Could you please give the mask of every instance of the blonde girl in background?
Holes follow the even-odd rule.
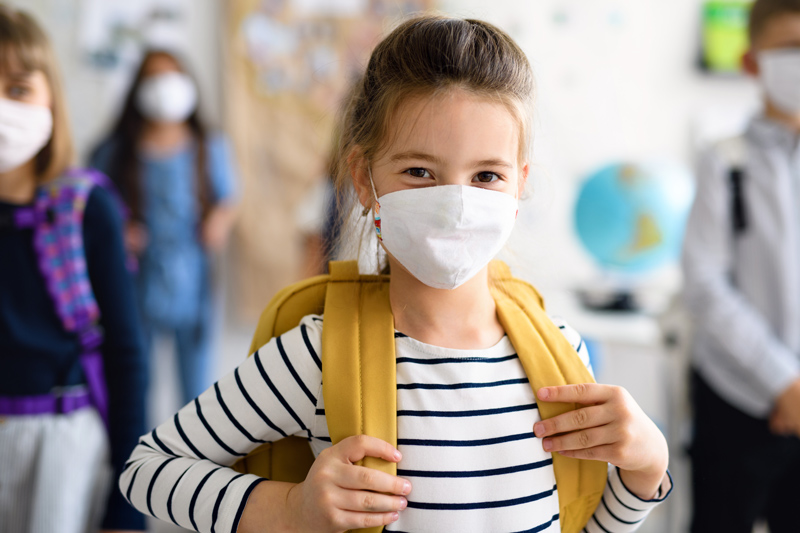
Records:
[[[555,479],[554,455],[611,463],[601,479],[596,505],[572,531],[632,532],[671,489],[665,439],[626,391],[618,387],[588,383],[532,388],[518,355],[499,317],[488,264],[509,237],[528,175],[529,116],[533,87],[531,68],[519,47],[504,32],[482,21],[423,16],[405,21],[376,47],[343,115],[336,184],[354,194],[378,234],[388,259],[390,308],[393,317],[397,397],[397,448],[373,436],[353,435],[332,444],[322,392],[321,338],[328,316],[307,315],[296,328],[268,342],[236,370],[141,440],[119,484],[131,503],[144,512],[201,531],[286,531],[333,532],[377,526],[389,531],[561,531],[560,488],[580,483],[578,479]],[[289,434],[308,438],[317,457],[304,482],[296,484],[271,481],[227,468],[261,443],[275,441]],[[578,334],[559,320],[560,331],[545,317],[554,336],[562,340],[590,382],[588,353]],[[543,421],[539,413],[539,403],[574,402],[580,408]],[[355,464],[367,456],[397,463],[397,476]],[[384,353],[368,353],[364,357],[389,357]]]
[[[106,531],[144,530],[144,517],[128,505],[112,481],[112,472],[118,475],[144,427],[144,365],[132,283],[126,265],[120,207],[103,176],[91,170],[71,168],[73,154],[65,101],[53,52],[44,32],[29,15],[0,4],[0,485],[0,531],[19,533],[84,533],[102,526]]]

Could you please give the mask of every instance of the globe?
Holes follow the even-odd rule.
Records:
[[[576,230],[583,245],[603,270],[638,276],[678,261],[687,217],[694,196],[694,184],[690,174],[676,165],[652,163],[634,164],[628,162],[606,165],[587,177],[580,188],[574,214]]]

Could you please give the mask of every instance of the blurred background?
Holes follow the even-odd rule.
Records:
[[[215,377],[229,371],[246,355],[258,314],[277,289],[314,271],[314,238],[326,217],[322,197],[336,111],[349,83],[362,67],[371,48],[404,14],[425,9],[487,20],[506,30],[526,51],[537,77],[531,185],[505,258],[518,276],[532,281],[546,296],[551,314],[563,315],[591,344],[599,381],[625,385],[666,434],[671,444],[673,473],[678,491],[647,522],[641,532],[685,532],[689,491],[685,449],[689,430],[685,394],[685,329],[674,301],[682,286],[677,261],[684,221],[692,198],[694,157],[710,141],[737,134],[758,107],[758,86],[737,71],[746,42],[747,2],[684,0],[238,0],[13,0],[9,3],[33,13],[51,35],[62,67],[80,162],[84,163],[118,118],[125,95],[146,48],[168,49],[181,57],[198,82],[201,116],[213,131],[224,132],[231,144],[238,187],[238,219],[228,246],[213,258],[215,309],[213,353]],[[151,425],[157,424],[180,407],[172,342],[156,338],[150,404]],[[635,184],[636,195],[621,190],[620,183]]]

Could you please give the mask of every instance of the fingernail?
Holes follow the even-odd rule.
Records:
[[[552,442],[552,441],[548,439],[544,439],[546,440],[543,440],[543,447],[545,451],[551,451],[552,447],[553,447]]]
[[[391,516],[391,521],[394,522],[398,520],[399,518],[399,514],[395,512]]]
[[[402,457],[402,454],[398,451],[400,450],[395,450],[394,454],[393,455],[395,460],[399,461]]]
[[[406,494],[410,493],[411,489],[411,484],[407,481],[406,481],[403,486],[403,490],[402,494]]]
[[[404,498],[401,498],[400,506],[400,510],[406,509],[408,501]]]
[[[538,395],[539,399],[547,399],[549,395],[549,389],[545,388],[541,388],[540,390],[539,388]]]
[[[542,435],[544,432],[544,428],[542,423],[537,422],[534,426],[534,432],[537,437]]]

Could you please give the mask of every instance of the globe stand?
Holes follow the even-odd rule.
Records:
[[[641,312],[641,308],[637,302],[635,297],[632,291],[623,289],[609,291],[600,291],[578,290],[578,296],[580,301],[583,306],[588,309],[594,311],[629,313]]]

